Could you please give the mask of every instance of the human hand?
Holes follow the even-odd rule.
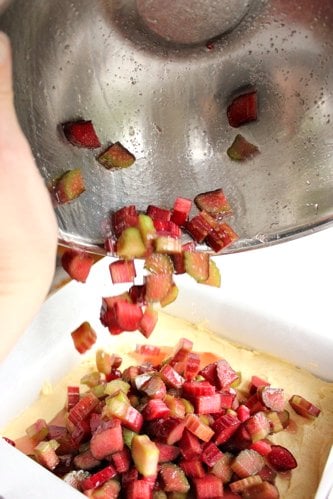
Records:
[[[35,164],[30,148],[18,124],[13,103],[10,44],[6,35],[0,32],[0,313],[1,323],[0,360],[6,355],[37,312],[49,289],[54,272],[57,242],[57,225],[49,194]]]

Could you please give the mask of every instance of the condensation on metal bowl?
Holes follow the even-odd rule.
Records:
[[[109,212],[128,204],[135,204],[144,210],[149,203],[170,207],[177,196],[193,198],[196,194],[222,187],[235,211],[230,221],[241,239],[226,251],[238,251],[294,237],[333,223],[333,4],[331,0],[236,0],[232,1],[194,0],[12,0],[0,18],[0,28],[9,33],[13,45],[17,111],[21,124],[31,144],[39,167],[48,184],[68,169],[82,168],[87,191],[75,201],[56,208],[62,242],[101,251],[108,225]],[[95,160],[97,153],[70,146],[59,131],[59,124],[78,118],[92,120],[103,145],[119,141],[138,158],[132,167],[118,171],[107,171]],[[241,134],[260,147],[260,154],[245,163],[232,162],[225,153],[238,131],[228,125],[226,109],[232,95],[240,89],[249,85],[257,90],[259,106],[258,120],[242,127]]]

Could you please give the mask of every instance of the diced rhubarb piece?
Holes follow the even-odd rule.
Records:
[[[142,411],[143,416],[146,421],[150,421],[155,419],[164,418],[168,417],[170,414],[170,410],[166,404],[160,399],[150,399]]]
[[[145,277],[146,293],[145,299],[148,303],[159,302],[164,299],[167,295],[171,287],[172,283],[172,274],[150,274]]]
[[[154,241],[155,252],[163,254],[170,254],[168,255],[176,254],[180,254],[182,251],[182,245],[180,237],[175,237],[171,235],[158,235]]]
[[[155,443],[146,435],[135,435],[132,440],[131,447],[131,452],[134,463],[139,473],[145,477],[149,477],[156,474],[158,465],[159,454],[159,450]]]
[[[189,352],[186,360],[184,372],[183,374],[185,379],[188,381],[193,380],[193,379],[198,373],[200,369],[200,357],[197,353],[193,352]]]
[[[150,205],[147,207],[146,214],[149,216],[154,220],[158,219],[159,220],[169,221],[171,218],[171,210],[162,208],[155,205]]]
[[[174,238],[180,238],[182,234],[182,232],[178,225],[173,222],[174,221],[168,220],[155,219],[153,222],[157,233],[157,236],[170,236]]]
[[[300,395],[294,395],[289,399],[289,403],[296,413],[304,417],[309,418],[314,418],[318,417],[321,411],[320,409]]]
[[[214,433],[214,431],[206,424],[201,421],[197,415],[193,414],[188,414],[185,419],[185,424],[187,429],[201,440],[208,442],[213,437]]]
[[[74,200],[78,198],[85,190],[85,185],[84,178],[80,169],[76,168],[71,170],[65,171],[60,177],[55,180],[53,187],[53,192],[55,200],[60,204],[65,204]]]
[[[126,492],[126,499],[152,499],[152,493],[151,486],[149,482],[143,479],[139,480],[129,481]]]
[[[184,256],[185,268],[186,272],[198,282],[201,282],[207,280],[209,276],[209,262],[210,258],[208,253],[204,253],[196,251],[185,251]]]
[[[107,481],[102,485],[94,489],[85,490],[84,494],[89,497],[93,499],[117,499],[120,493],[121,488],[120,483],[116,480],[111,479]]]
[[[216,463],[211,469],[210,471],[216,476],[221,479],[224,484],[229,482],[232,478],[233,472],[231,468],[231,463],[233,459],[233,458],[232,454],[226,453],[216,462]]]
[[[120,301],[115,304],[113,308],[116,322],[121,329],[125,331],[134,331],[138,329],[143,316],[142,310],[140,306],[136,304],[123,301],[123,302]]]
[[[256,414],[254,413],[262,411],[266,410],[265,406],[264,405],[259,398],[257,393],[255,393],[247,399],[244,403],[249,409],[251,414]]]
[[[220,445],[226,442],[237,430],[241,423],[235,414],[227,414],[220,416],[212,425],[212,429],[214,430],[215,434],[214,440],[216,445]]]
[[[241,422],[243,422],[250,418],[250,411],[248,407],[243,404],[242,404],[237,408],[236,413],[237,411],[237,416]]]
[[[223,498],[223,483],[219,478],[212,474],[208,474],[201,478],[194,478],[193,482],[195,493],[197,498],[204,499],[213,499],[211,498],[218,499]]]
[[[174,445],[170,445],[161,443],[159,442],[155,442],[156,445],[159,451],[159,463],[170,462],[171,462],[178,458],[180,451],[178,447]]]
[[[34,451],[34,455],[38,463],[47,468],[51,470],[55,469],[58,464],[61,461],[56,453],[56,449],[60,446],[58,442],[54,440],[50,440],[48,441],[42,441],[35,447]]]
[[[171,216],[171,220],[179,226],[183,226],[187,220],[192,206],[192,201],[189,199],[181,197],[177,197],[174,203],[172,212]]]
[[[270,424],[268,419],[263,411],[259,411],[244,422],[244,424],[251,437],[253,443],[254,442],[266,438],[270,431]]]
[[[115,368],[112,368],[110,374],[106,375],[105,378],[106,382],[108,382],[116,379],[120,379],[122,376],[122,374],[120,370]]]
[[[80,380],[80,383],[89,387],[90,388],[91,388],[95,387],[101,383],[101,376],[99,372],[98,371],[94,371],[84,375]]]
[[[223,454],[216,445],[212,442],[208,442],[208,443],[204,445],[203,450],[201,456],[202,461],[209,467],[213,467],[223,456]]]
[[[145,258],[145,263],[144,267],[150,272],[156,274],[173,274],[173,264],[171,259],[168,255],[160,253],[154,253],[149,255]]]
[[[202,243],[210,232],[214,229],[212,227],[201,214],[200,212],[199,214],[194,216],[191,220],[187,221],[185,225],[185,229],[197,243]]]
[[[251,143],[241,134],[237,134],[231,146],[227,149],[227,153],[230,159],[234,161],[244,161],[251,158],[259,153],[259,149],[256,145]]]
[[[232,470],[239,476],[237,477],[244,478],[253,475],[257,474],[263,467],[265,463],[263,457],[259,453],[252,449],[246,449],[241,451],[235,458],[231,465]]]
[[[86,282],[88,276],[90,272],[92,266],[94,262],[94,258],[90,255],[86,253],[81,251],[71,250],[66,250],[63,254],[61,260],[62,266],[64,270],[68,273],[71,278],[83,283]]]
[[[133,282],[136,276],[136,272],[135,265],[133,260],[119,260],[112,262],[109,266],[112,281],[114,284],[121,283]]]
[[[78,386],[68,386],[67,389],[67,411],[69,411],[79,402],[80,398],[80,390]]]
[[[238,373],[234,371],[230,365],[225,359],[222,359],[216,362],[216,373],[218,384],[218,388],[222,390],[227,390],[225,389],[231,388],[230,387],[234,381],[238,379]]]
[[[279,388],[273,388],[269,386],[265,386],[258,389],[258,397],[268,409],[279,412],[283,411],[285,406],[284,393],[283,389]]]
[[[141,284],[139,285],[132,285],[129,290],[128,292],[131,302],[140,305],[146,305],[145,296],[146,292],[146,288],[145,285]]]
[[[267,481],[263,481],[263,482],[252,486],[244,490],[242,494],[242,499],[279,499],[280,497],[279,491],[275,485]]]
[[[131,406],[125,394],[119,393],[107,399],[105,408],[107,415],[118,419],[121,421],[122,425],[136,432],[140,432],[143,422],[143,418],[140,412],[135,408]]]
[[[120,391],[127,395],[130,389],[130,384],[121,379],[115,379],[110,381],[105,385],[104,392],[105,395],[112,395],[116,394]]]
[[[170,255],[171,258],[173,263],[174,270],[174,274],[178,275],[186,273],[185,272],[185,267],[183,251],[183,245],[182,247],[182,252],[177,254]]]
[[[123,450],[117,452],[112,454],[112,460],[116,470],[118,474],[121,473],[127,472],[129,470],[131,463],[131,456],[129,451],[127,447],[124,447]]]
[[[185,416],[185,405],[184,400],[180,398],[172,395],[169,393],[165,396],[164,400],[165,404],[166,404],[170,411],[170,415],[174,417],[184,418]]]
[[[238,96],[234,98],[230,104],[227,109],[227,115],[230,126],[237,128],[242,125],[248,123],[257,119],[257,94],[256,90],[252,90],[248,92]]]
[[[102,485],[106,482],[111,479],[116,475],[116,471],[114,467],[112,465],[108,465],[108,466],[87,478],[81,482],[82,489],[85,490],[94,489]]]
[[[110,374],[114,362],[115,356],[115,355],[109,353],[103,350],[99,349],[96,353],[96,366],[99,372],[107,375]]]
[[[69,412],[68,416],[68,420],[76,426],[82,421],[92,412],[99,402],[99,399],[95,395],[89,392],[82,397],[79,401]]]
[[[221,394],[215,393],[216,394],[205,396],[201,396],[193,398],[194,407],[197,414],[215,414],[220,412],[222,408],[221,402]]]
[[[192,433],[189,430],[185,429],[183,433],[182,437],[178,443],[179,448],[181,453],[185,460],[190,460],[198,456],[202,453],[202,449],[201,444],[198,438]]]
[[[136,227],[128,227],[123,230],[117,241],[116,250],[119,258],[128,259],[141,258],[145,256],[146,252],[146,248],[141,236],[139,229]]]
[[[138,479],[139,474],[137,469],[133,466],[131,469],[126,472],[123,473],[121,478],[122,482],[122,486],[125,490],[129,484],[134,481]]]
[[[196,458],[194,459],[181,461],[179,464],[182,469],[187,477],[192,478],[201,478],[205,476],[206,474],[205,470],[202,463],[200,459]]]
[[[161,465],[159,473],[162,485],[162,487],[165,492],[173,492],[186,493],[190,490],[190,485],[186,477],[184,471],[180,467],[175,464],[171,463],[163,463]]]
[[[261,484],[262,482],[262,478],[258,475],[254,475],[256,476],[249,476],[236,481],[230,483],[229,486],[232,492],[237,493],[241,493],[243,497],[243,495],[244,491],[255,485]]]
[[[49,432],[48,426],[45,420],[43,419],[38,419],[36,422],[29,426],[26,430],[26,432],[28,436],[34,443],[36,445],[40,442],[46,438]]]
[[[214,386],[207,381],[185,381],[182,386],[184,396],[187,397],[192,398],[190,397],[207,396],[214,395],[216,391],[215,386]]]
[[[111,221],[113,230],[116,236],[119,237],[125,229],[132,227],[137,227],[139,219],[138,218],[138,213],[135,205],[130,205],[123,207],[112,213]]]
[[[149,398],[154,399],[164,399],[164,398],[166,394],[166,387],[164,382],[159,375],[152,375],[148,377],[147,381],[144,382],[140,388],[140,390],[144,392]]]
[[[168,291],[164,298],[161,299],[160,302],[161,307],[164,307],[170,304],[176,300],[178,296],[179,291],[177,285],[174,283],[172,283],[171,286]]]
[[[137,225],[139,229],[142,239],[146,247],[146,248],[150,248],[152,244],[152,241],[155,239],[156,235],[156,228],[155,228],[153,219],[148,215],[141,213],[138,216],[138,223]]]
[[[160,370],[159,373],[163,381],[169,386],[175,388],[181,388],[185,380],[184,379],[172,366],[168,364],[164,364]]]
[[[85,353],[88,350],[94,345],[97,339],[96,333],[91,326],[89,322],[84,322],[76,329],[71,333],[72,340],[77,351],[81,354]]]
[[[165,419],[156,420],[149,423],[149,429],[150,433],[154,439],[162,443],[166,443],[169,445],[173,445],[181,439],[184,431],[185,425],[185,421],[179,418],[170,417]]]
[[[266,457],[270,465],[277,471],[281,472],[291,470],[297,467],[297,462],[295,458],[289,450],[282,446],[278,445],[272,445],[271,451]]]
[[[92,121],[79,120],[77,121],[69,122],[62,124],[63,131],[66,138],[71,144],[77,147],[86,148],[90,149],[99,148],[101,144],[97,135],[94,128]]]
[[[116,420],[110,420],[101,424],[94,433],[91,439],[90,444],[90,450],[93,456],[97,459],[102,460],[107,456],[114,453],[122,450],[124,445],[122,433],[121,426]]]
[[[257,392],[258,388],[263,387],[270,386],[270,383],[267,381],[257,376],[253,376],[252,375],[251,380],[249,387],[249,393],[252,395]]]
[[[222,189],[218,189],[200,194],[194,198],[194,201],[199,210],[205,211],[214,217],[219,218],[223,216],[228,215],[232,213],[231,207]]]
[[[221,286],[221,276],[220,271],[218,267],[215,262],[211,259],[209,261],[209,275],[207,279],[201,282],[201,284],[210,285],[210,286],[219,287]]]
[[[100,164],[107,169],[120,168],[126,168],[132,165],[135,161],[135,156],[126,149],[120,142],[116,142],[99,155],[97,159]]]
[[[269,421],[270,425],[270,432],[272,433],[276,433],[281,431],[284,429],[281,421],[277,412],[273,411],[270,411],[266,413],[266,416]]]
[[[71,436],[73,440],[76,444],[78,446],[89,438],[91,433],[89,421],[86,419],[77,423],[71,432]],[[68,426],[70,426],[70,423],[68,423]]]
[[[158,320],[158,312],[155,310],[150,306],[148,306],[143,313],[142,317],[138,326],[138,330],[142,333],[144,337],[149,338],[155,328],[156,325]]]
[[[187,354],[192,351],[193,346],[193,342],[190,340],[186,338],[181,338],[176,345],[173,352],[173,359],[178,360],[183,360],[187,358]]]
[[[250,448],[254,450],[263,456],[267,456],[267,455],[271,450],[271,445],[268,441],[264,440],[259,440],[251,444]]]
[[[236,241],[239,237],[233,229],[229,225],[225,223],[221,223],[218,227],[210,232],[205,239],[206,244],[210,247],[217,253],[218,253]]]
[[[277,476],[277,472],[270,467],[266,465],[265,465],[259,473],[259,476],[263,479],[261,480],[269,482],[273,484],[274,484]]]
[[[101,464],[101,460],[95,458],[92,454],[90,450],[90,449],[87,450],[75,456],[73,460],[75,467],[79,469],[86,470],[90,470],[95,468]]]
[[[224,358],[219,361],[209,364],[199,372],[201,375],[212,384],[221,390],[229,389],[233,382],[238,379],[238,373],[233,370],[230,365]]]

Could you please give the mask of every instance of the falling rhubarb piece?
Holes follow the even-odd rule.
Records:
[[[198,282],[206,281],[209,277],[209,254],[197,251],[184,251],[184,258],[185,268],[186,272]]]
[[[73,145],[78,147],[91,149],[98,148],[102,145],[100,142],[95,131],[92,121],[78,120],[80,121],[70,122],[64,123],[62,126],[64,134],[67,140]]]
[[[111,277],[113,284],[131,282],[133,282],[136,276],[135,264],[133,260],[127,259],[129,260],[120,260],[112,262],[109,266]]]
[[[55,199],[59,204],[64,204],[74,200],[78,198],[85,190],[85,185],[83,176],[81,170],[78,168],[70,170],[63,173],[59,178],[55,180],[52,188]]]
[[[97,158],[100,164],[107,169],[118,168],[127,168],[131,166],[135,161],[135,156],[126,149],[120,142],[117,142],[112,145]]]
[[[71,334],[76,350],[81,354],[85,353],[88,350],[93,346],[97,339],[97,336],[95,332],[92,328],[89,322],[84,322],[75,330]]]
[[[227,109],[227,115],[230,126],[237,128],[242,125],[249,123],[249,122],[257,120],[257,91],[251,91],[244,94],[235,97]]]
[[[227,153],[230,159],[234,161],[244,161],[251,158],[260,152],[258,147],[245,139],[241,134],[237,134],[231,146],[227,149]]]
[[[71,278],[83,283],[86,282],[88,276],[90,272],[92,266],[94,262],[94,258],[90,255],[82,251],[70,250],[66,250],[63,254],[61,259],[61,263],[64,270],[68,273]]]

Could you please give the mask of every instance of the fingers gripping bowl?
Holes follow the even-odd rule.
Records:
[[[244,382],[253,374],[269,379],[273,385],[284,388],[287,396],[292,395],[295,389],[321,408],[322,412],[314,423],[305,422],[289,408],[292,420],[296,422],[292,432],[281,432],[270,438],[289,448],[298,458],[298,467],[293,472],[291,480],[285,478],[280,485],[281,497],[314,497],[332,437],[330,419],[332,415],[332,386],[272,357],[258,354],[249,347],[269,352],[327,379],[332,379],[330,359],[331,339],[328,331],[325,299],[311,312],[310,297],[301,291],[305,281],[293,279],[290,290],[284,290],[284,278],[278,265],[274,268],[272,262],[281,261],[286,272],[293,278],[302,274],[303,262],[295,263],[295,258],[302,254],[305,260],[322,246],[329,248],[328,231],[308,238],[308,247],[304,246],[300,240],[277,247],[241,255],[225,256],[224,287],[218,292],[212,289],[204,293],[190,285],[186,278],[182,279],[180,300],[169,311],[181,317],[190,318],[195,327],[180,320],[162,316],[150,343],[173,346],[179,337],[188,337],[194,340],[195,350],[210,351],[228,359],[234,369],[242,371]],[[28,421],[18,418],[11,424],[12,438],[22,434],[22,429],[40,416],[50,420],[64,405],[64,388],[94,368],[87,358],[78,368],[78,360],[69,333],[83,320],[90,320],[98,332],[99,346],[111,345],[116,352],[132,363],[133,357],[128,358],[127,353],[133,352],[136,343],[142,343],[142,337],[136,333],[126,333],[111,340],[96,320],[100,306],[100,296],[110,294],[112,287],[106,272],[108,261],[101,261],[95,267],[86,284],[72,283],[49,299],[36,323],[1,370],[1,384],[5,398],[1,426],[5,425],[37,398],[43,384],[45,394],[24,414]],[[17,369],[17,364],[24,354],[27,377],[9,391],[7,379],[16,379],[10,374]],[[302,277],[312,286],[325,285],[321,272],[326,266],[324,253],[315,273]],[[248,274],[250,282],[240,287],[245,270],[256,266],[259,257],[263,272],[261,276]],[[276,290],[265,302],[267,279],[274,279]],[[301,302],[294,312],[287,307],[295,293],[300,293]],[[220,334],[231,341],[248,345],[245,349],[225,343],[219,338]],[[55,384],[53,394],[44,384],[45,379]],[[74,370],[59,384],[54,383],[70,371],[75,364]],[[205,325],[215,332],[215,336],[205,331]],[[299,481],[307,488],[305,494],[299,487]],[[41,381],[41,371],[45,377]],[[207,320],[207,308],[210,312]]]

